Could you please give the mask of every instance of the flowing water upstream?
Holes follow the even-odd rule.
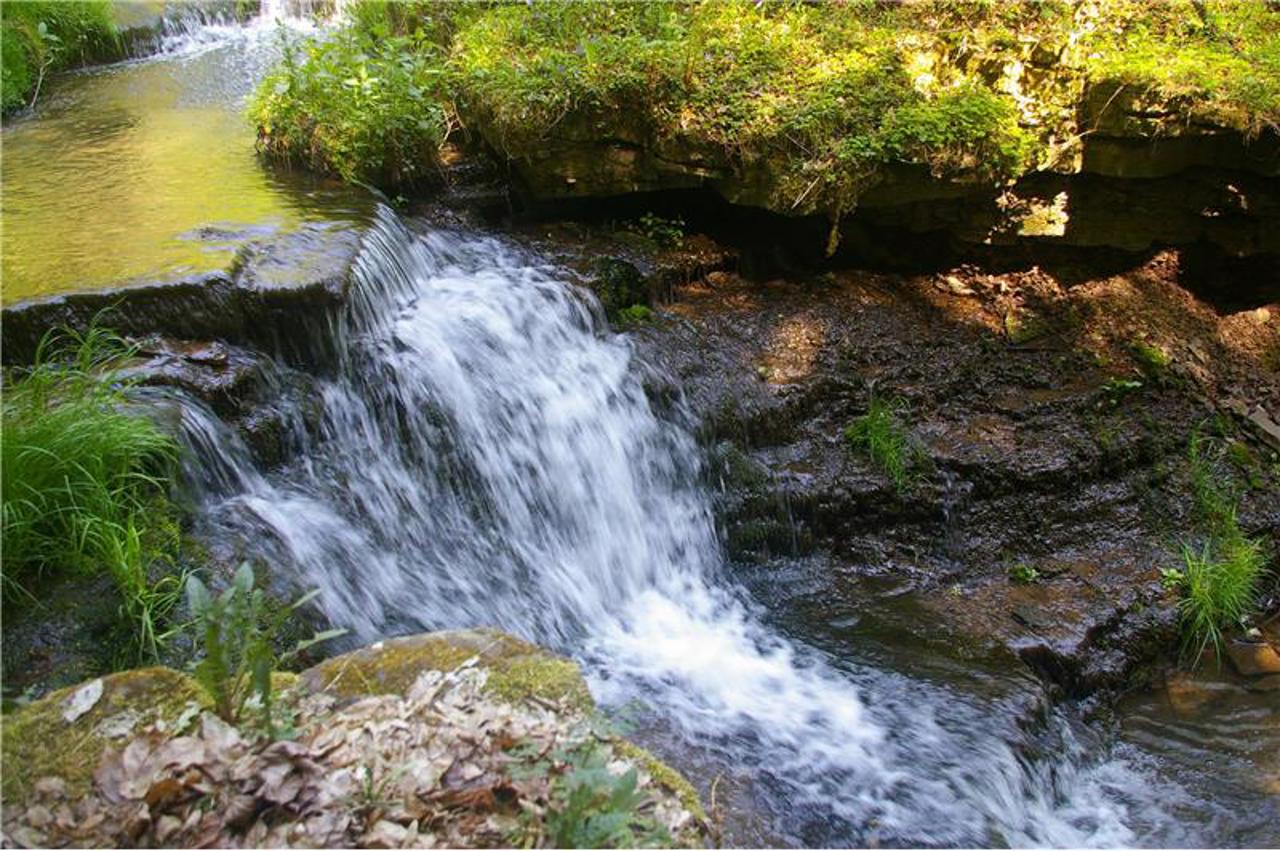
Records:
[[[449,627],[496,626],[578,659],[604,707],[636,714],[640,735],[681,768],[704,780],[722,772],[746,816],[729,818],[730,842],[848,845],[1175,845],[1266,844],[1278,839],[1263,803],[1245,818],[1219,797],[1185,782],[1156,735],[1111,737],[1042,700],[1038,684],[1020,672],[987,675],[927,662],[912,666],[820,638],[764,607],[730,572],[717,537],[702,452],[682,411],[656,413],[646,397],[631,344],[608,330],[594,301],[543,260],[494,235],[413,225],[379,208],[356,265],[353,301],[334,329],[337,366],[309,379],[316,392],[289,410],[292,460],[279,469],[259,470],[238,435],[199,403],[180,399],[190,478],[200,503],[200,531],[214,547],[268,563],[279,581],[320,591],[319,608],[360,640]],[[236,83],[216,108],[213,149],[238,152],[198,178],[203,194],[229,204],[227,181],[245,179],[270,210],[246,209],[242,218],[323,215],[323,206],[295,203],[242,169],[253,143],[227,122],[246,88]],[[73,83],[66,97],[92,100],[91,125],[118,106],[128,128],[128,99],[156,88],[172,99],[172,68],[229,47],[218,40],[191,53],[99,73],[115,83]],[[37,274],[31,234],[43,191],[26,180],[6,196],[5,284]],[[79,119],[54,109],[5,136],[6,185],[34,135],[63,133]],[[122,244],[168,243],[175,231],[204,224],[205,209],[183,209],[163,228],[132,233]],[[197,262],[166,250],[128,262],[147,273]],[[77,275],[106,274],[85,249]],[[281,364],[277,369],[284,406],[291,372]]]
[[[279,39],[308,28],[306,22],[285,16],[268,2],[261,17],[243,26],[181,15],[168,21],[156,39],[157,55],[64,75],[46,88],[32,115],[6,119],[2,139],[0,207],[4,221],[2,258],[3,298],[8,302],[55,294],[70,288],[103,287],[136,281],[181,278],[227,268],[237,248],[251,238],[295,229],[307,222],[359,217],[367,206],[360,196],[328,182],[261,168],[254,153],[254,131],[243,116],[247,96],[277,54]]]

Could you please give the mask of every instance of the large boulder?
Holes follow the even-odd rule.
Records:
[[[289,737],[270,738],[256,722],[233,727],[209,712],[209,700],[188,677],[161,667],[119,674],[55,693],[4,721],[4,829],[6,844],[34,847],[420,847],[526,847],[608,841],[701,846],[707,839],[705,815],[689,782],[647,752],[601,729],[587,688],[575,664],[496,630],[479,629],[392,639],[328,660],[299,675],[272,676]],[[578,801],[577,783],[590,792],[591,802]]]
[[[496,629],[481,628],[421,634],[385,640],[326,660],[301,673],[298,687],[307,692],[334,696],[351,701],[370,696],[393,694],[405,696],[424,672],[435,671],[449,673],[471,664],[487,669],[486,690],[496,699],[513,703],[528,701],[544,706],[550,706],[567,715],[589,715],[595,711],[595,703],[576,663]],[[702,820],[705,816],[697,792],[687,779],[646,750],[630,742],[618,742],[619,753],[643,767],[657,784],[676,796],[685,808]]]

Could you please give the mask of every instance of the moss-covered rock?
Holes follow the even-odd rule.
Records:
[[[193,705],[205,710],[213,705],[208,695],[193,679],[177,671],[161,666],[122,672],[60,690],[0,718],[0,746],[3,756],[2,798],[7,805],[22,800],[36,780],[48,776],[61,778],[70,794],[82,794],[90,788],[94,772],[105,747],[120,747],[129,737],[158,722],[172,723]]]
[[[582,712],[592,711],[594,703],[576,664],[517,638],[491,628],[430,633],[386,640],[324,661],[301,673],[301,687],[309,691],[329,693],[340,697],[353,698],[382,694],[405,694],[423,671],[453,671],[473,659],[489,671],[487,690],[505,700],[515,702],[531,698]]]
[[[574,662],[498,630],[484,628],[471,630],[444,631],[386,640],[321,662],[300,675],[299,688],[352,699],[381,694],[406,694],[423,671],[452,671],[475,659],[475,664],[488,670],[486,689],[492,696],[514,703],[529,699],[553,705],[571,714],[588,714],[596,707],[579,669]],[[645,749],[622,739],[615,743],[619,754],[640,764],[658,784],[677,796],[684,807],[705,822],[705,815],[696,791],[688,780]]]

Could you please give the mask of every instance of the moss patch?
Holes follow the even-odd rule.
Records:
[[[213,702],[193,679],[170,668],[152,667],[118,673],[102,678],[102,696],[81,716],[68,723],[63,714],[71,697],[89,684],[82,684],[60,690],[0,719],[0,748],[3,754],[3,799],[8,805],[22,800],[35,780],[49,775],[63,778],[71,795],[84,794],[91,786],[94,771],[104,748],[121,744],[130,736],[156,721],[174,722],[192,702],[203,708],[211,708]]]
[[[562,705],[577,711],[586,712],[594,708],[594,703],[576,664],[497,630],[480,629],[432,633],[388,640],[327,660],[301,673],[301,685],[308,690],[349,698],[378,694],[405,694],[422,672],[430,670],[451,671],[473,658],[490,672],[486,690],[510,702],[533,698]]]

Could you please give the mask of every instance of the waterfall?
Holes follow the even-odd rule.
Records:
[[[318,588],[324,614],[362,639],[442,628],[493,625],[577,658],[604,706],[640,700],[681,740],[748,776],[781,841],[797,843],[951,845],[1105,845],[1188,841],[1162,812],[1182,794],[1127,760],[1090,754],[1086,731],[1051,713],[1036,740],[1049,755],[1031,758],[984,700],[923,680],[837,660],[776,631],[726,572],[702,478],[702,453],[680,415],[659,417],[647,402],[627,339],[610,334],[592,297],[565,283],[555,268],[497,238],[442,229],[419,235],[383,208],[355,266],[352,303],[338,328],[339,365],[332,376],[316,378],[318,423],[295,426],[296,461],[269,474],[256,469],[233,433],[196,404],[184,407],[185,432],[209,527],[302,588]]]

